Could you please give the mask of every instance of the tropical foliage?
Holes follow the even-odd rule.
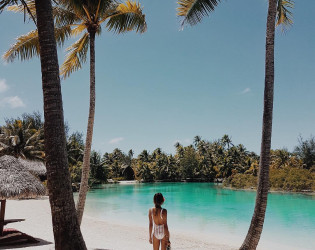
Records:
[[[144,149],[135,159],[132,149],[125,153],[117,148],[110,153],[101,154],[100,152],[92,151],[90,159],[90,170],[89,185],[104,183],[111,179],[115,181],[120,180],[135,179],[146,182],[157,181],[204,181],[208,182],[223,181],[224,186],[240,189],[255,189],[257,185],[257,178],[259,166],[259,156],[247,150],[242,144],[234,145],[231,139],[227,134],[220,139],[212,141],[203,140],[200,136],[196,136],[191,145],[184,146],[179,143],[175,144],[175,154],[167,154],[160,148],[155,149],[152,153]],[[315,140],[312,135],[309,139],[298,138],[298,144],[293,152],[283,149],[271,150],[270,180],[270,190],[296,191],[315,190]],[[2,142],[11,140],[2,138],[23,138],[14,140],[21,142],[13,147],[1,147],[1,154],[15,154],[19,151],[19,155],[29,159],[44,159],[44,143],[42,131],[38,137],[33,135],[42,130],[43,124],[41,116],[37,111],[32,114],[23,114],[22,117],[6,119],[5,125],[0,126],[1,136],[1,145],[7,145]],[[70,174],[72,183],[80,183],[83,163],[84,146],[83,133],[74,132],[66,136],[66,144]],[[28,140],[32,142],[33,147],[25,146],[31,144]],[[69,130],[67,124],[65,130]]]
[[[94,124],[95,108],[95,36],[101,34],[102,30],[102,24],[106,24],[107,30],[118,33],[122,33],[133,30],[142,33],[146,31],[146,26],[145,16],[139,3],[128,0],[124,3],[113,0],[100,0],[96,1],[74,0],[58,0],[59,4],[56,4],[53,9],[53,13],[55,21],[55,38],[59,46],[63,45],[64,41],[70,36],[76,36],[81,35],[81,38],[78,40],[67,49],[68,54],[60,69],[61,75],[65,78],[82,67],[82,64],[86,62],[88,50],[90,50],[90,102],[85,147],[83,159],[82,177],[79,196],[77,204],[77,212],[79,223],[81,223],[83,214],[86,196],[88,189],[88,182],[90,170],[90,158]],[[17,56],[23,60],[28,59],[39,53],[38,31],[34,30],[18,38],[16,43],[5,53],[4,58],[8,61],[13,61]],[[30,16],[35,16],[35,0],[27,0],[26,2],[29,10]],[[20,12],[26,11],[24,5],[9,6],[9,10]]]
[[[7,119],[5,121],[5,125],[0,126],[0,155],[13,155],[17,157],[32,159],[43,160],[45,156],[44,149],[44,142],[43,123],[41,119],[41,115],[37,112],[32,113],[34,114],[23,114],[22,117]]]
[[[99,36],[102,31],[101,25],[105,23],[105,28],[116,33],[122,33],[133,30],[137,32],[145,32],[147,27],[145,20],[145,16],[139,3],[128,0],[124,3],[110,0],[88,1],[67,1],[59,0],[53,7],[53,15],[55,23],[55,36],[58,46],[62,46],[68,37],[82,35],[74,44],[67,48],[68,54],[65,61],[61,67],[61,73],[65,78],[73,72],[81,68],[86,61],[89,44],[89,33],[93,31]],[[36,29],[28,33],[17,38],[15,43],[11,47],[3,56],[4,59],[11,62],[18,58],[22,60],[26,60],[39,55],[39,48],[38,33]],[[35,0],[24,0],[25,4],[15,5],[8,7],[8,10],[20,13],[25,13],[25,5],[29,10],[28,15],[36,17]],[[18,1],[12,1],[12,3],[18,3]]]
[[[270,190],[277,191],[291,191],[295,192],[308,191],[315,191],[315,161],[309,170],[306,163],[310,160],[306,157],[302,157],[295,153],[291,153],[284,149],[279,150],[271,150],[271,162],[269,175],[270,181]],[[227,178],[224,182],[224,186],[240,189],[255,189],[257,186],[257,170],[254,172],[250,170],[243,173],[238,173]],[[307,148],[308,151],[311,147],[310,145]]]
[[[281,25],[284,29],[292,24],[292,14],[290,10],[294,5],[293,0],[269,0],[267,16],[266,39],[265,64],[264,104],[263,113],[262,133],[261,146],[257,192],[254,211],[248,233],[240,249],[245,250],[252,249],[256,249],[262,232],[265,216],[269,186],[269,176],[270,154],[271,146],[272,124],[273,110],[274,88],[274,57],[275,27]],[[182,24],[182,29],[186,22],[191,25],[194,25],[200,22],[204,16],[206,16],[215,9],[220,0],[179,0],[178,2],[179,6],[177,10],[179,16],[183,17]]]

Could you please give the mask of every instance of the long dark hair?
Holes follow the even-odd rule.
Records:
[[[157,208],[161,208],[161,204],[162,205],[164,201],[164,197],[163,197],[162,193],[156,193],[154,196],[153,201],[155,205],[155,215],[157,215]]]

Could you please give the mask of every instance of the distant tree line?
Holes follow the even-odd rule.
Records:
[[[224,135],[221,139],[210,141],[205,140],[197,135],[191,145],[184,146],[177,142],[175,146],[176,154],[167,154],[160,148],[155,149],[152,153],[144,149],[136,158],[132,149],[127,154],[116,148],[110,153],[100,153],[92,150],[90,160],[90,175],[89,184],[106,183],[110,180],[114,181],[135,179],[143,182],[162,181],[204,181],[208,182],[223,181],[224,186],[235,188],[256,188],[259,162],[259,156],[253,152],[248,151],[242,144],[234,145],[229,135]],[[291,191],[315,190],[315,139],[312,135],[307,141],[300,137],[293,153],[285,149],[271,150],[270,181],[271,189]],[[45,159],[43,132],[43,123],[38,112],[31,114],[23,114],[22,117],[6,119],[4,125],[0,127],[0,155],[9,154],[24,158],[41,160]],[[78,132],[70,133],[66,124],[67,150],[69,167],[72,183],[79,183],[81,179],[84,145],[83,134]]]

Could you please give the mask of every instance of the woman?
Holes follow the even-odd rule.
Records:
[[[161,205],[164,203],[165,199],[161,193],[155,193],[153,201],[156,207],[149,209],[149,240],[150,244],[153,244],[153,249],[155,250],[159,250],[160,244],[161,246],[161,250],[166,250],[167,246],[170,246],[169,235],[168,227],[167,222],[167,210],[162,208]]]

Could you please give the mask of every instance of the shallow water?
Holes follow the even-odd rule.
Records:
[[[88,194],[85,214],[99,219],[122,224],[143,226],[148,227],[148,209],[153,206],[152,200],[155,193],[160,191],[165,196],[166,200],[163,206],[168,209],[168,222],[170,231],[182,232],[228,244],[239,246],[247,233],[254,207],[256,193],[252,191],[239,191],[223,189],[220,185],[209,183],[156,183],[152,184],[131,184],[127,185],[115,184],[108,184],[100,186],[96,189],[91,190]],[[259,245],[261,249],[315,249],[315,196],[298,194],[271,193],[268,197],[268,204],[263,233]]]

